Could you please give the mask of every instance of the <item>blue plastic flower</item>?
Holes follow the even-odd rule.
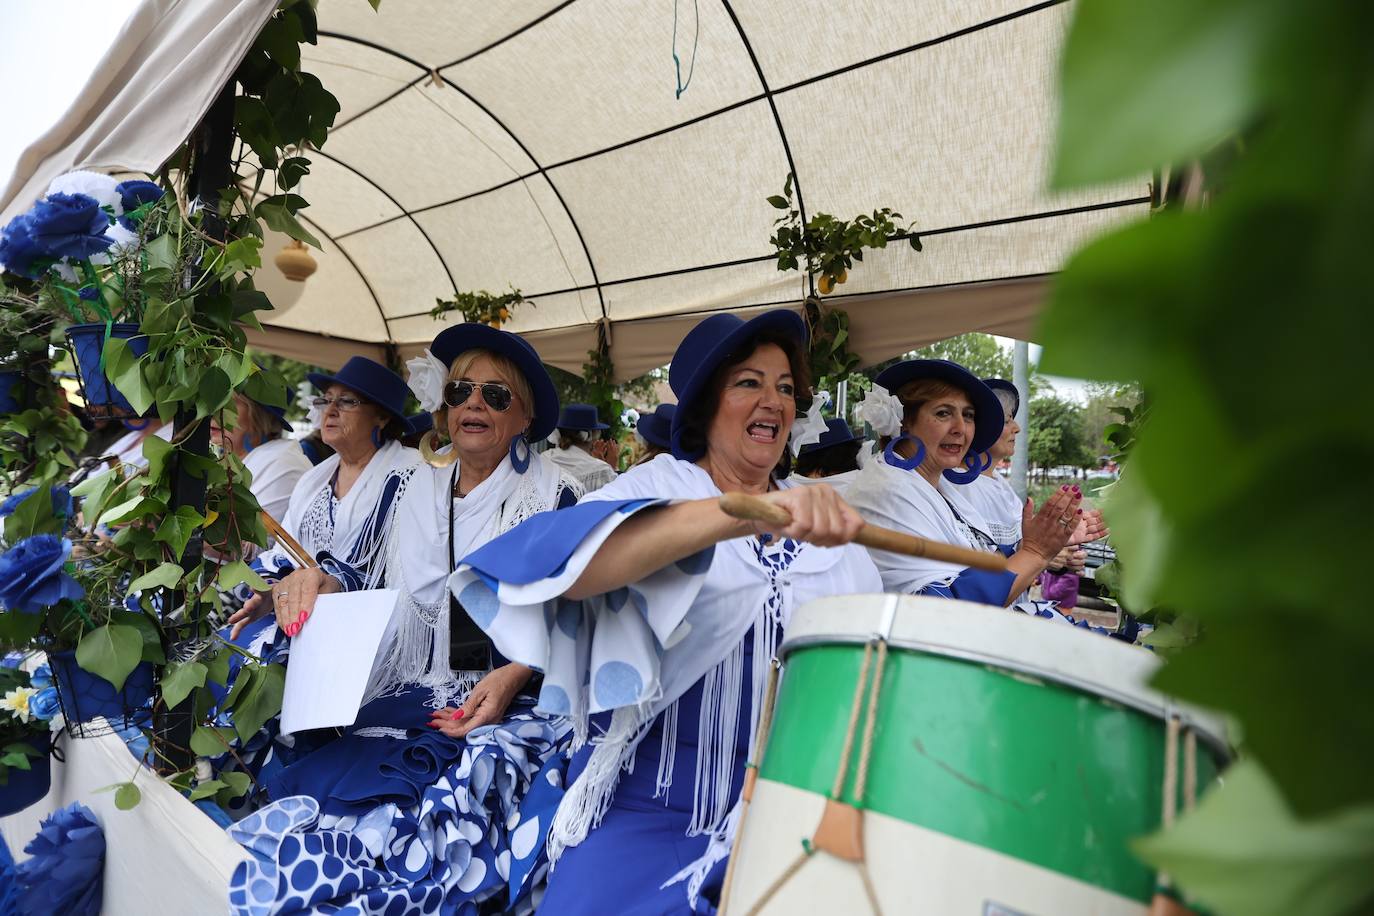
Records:
[[[112,219],[100,206],[96,199],[84,194],[71,194],[55,193],[39,201],[30,212],[29,228],[35,245],[44,254],[55,259],[67,258],[85,259],[108,249],[113,240],[104,234]]]
[[[45,662],[34,669],[30,677],[30,685],[36,689],[43,690],[53,686],[53,676],[50,664]]]
[[[49,721],[59,713],[61,708],[55,687],[48,687],[33,694],[29,699],[29,710],[31,717],[44,721]]]
[[[78,803],[58,810],[43,820],[38,835],[24,847],[30,858],[16,866],[19,887],[18,911],[22,914],[65,914],[69,916],[97,916],[101,909],[103,894],[103,870],[106,846],[103,830],[91,811]]]
[[[70,541],[51,535],[35,535],[19,542],[0,557],[0,605],[9,610],[31,613],[37,613],[63,600],[78,600],[85,595],[84,588],[64,571],[63,565],[71,553],[72,545]]]
[[[149,181],[136,179],[122,182],[115,187],[121,197],[121,205],[125,215],[120,216],[118,223],[131,231],[136,231],[136,225],[127,215],[143,204],[159,200],[163,195],[163,189],[155,183]]]
[[[31,225],[31,214],[25,213],[16,217],[0,231],[0,265],[9,272],[30,277],[37,277],[41,271],[33,266],[36,259],[44,258],[45,253],[37,244],[33,236]]]
[[[52,508],[54,515],[69,519],[73,516],[74,505],[70,490],[64,485],[51,487]],[[20,504],[35,492],[36,487],[31,487],[12,494],[0,503],[0,518],[5,518],[12,514]]]

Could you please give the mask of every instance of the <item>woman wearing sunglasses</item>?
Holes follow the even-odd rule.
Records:
[[[533,515],[574,503],[581,489],[529,446],[552,433],[559,414],[556,389],[533,348],[513,334],[477,324],[460,324],[441,331],[423,357],[410,361],[410,385],[424,409],[433,411],[433,428],[421,441],[422,464],[405,483],[388,537],[382,581],[401,592],[395,637],[377,668],[356,721],[341,737],[266,779],[271,799],[308,796],[320,809],[314,832],[334,833],[322,861],[284,852],[275,864],[283,880],[269,883],[312,903],[342,906],[364,899],[369,912],[424,901],[425,912],[458,910],[465,903],[519,892],[522,858],[533,857],[528,828],[517,837],[519,804],[546,761],[568,745],[570,724],[532,711],[538,683],[533,669],[504,659],[477,625],[484,608],[465,606],[450,596],[446,582],[462,556]],[[366,577],[337,558],[324,558],[321,570],[299,570],[273,589],[277,614],[290,636],[309,626],[317,594],[369,586]],[[338,818],[346,825],[368,825],[393,838],[366,857],[366,869],[350,854]],[[246,895],[265,885],[252,874],[235,877]],[[282,813],[297,810],[294,800],[275,803]]]

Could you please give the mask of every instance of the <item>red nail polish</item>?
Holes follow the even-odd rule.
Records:
[[[1082,515],[1083,514],[1083,510],[1081,508],[1077,510],[1076,510],[1078,515]]]
[[[435,722],[432,721],[426,724],[432,728],[439,728],[439,724]]]
[[[449,718],[454,720],[463,718],[465,714],[464,710],[458,708]]]

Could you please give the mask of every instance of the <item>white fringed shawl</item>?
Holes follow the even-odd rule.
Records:
[[[365,699],[397,692],[412,684],[428,687],[435,693],[430,703],[439,709],[465,697],[486,671],[453,672],[449,667],[449,594],[445,584],[453,567],[461,557],[536,514],[557,508],[560,492],[567,488],[579,493],[578,485],[538,454],[532,454],[525,474],[515,473],[508,456],[484,482],[462,498],[453,497],[451,488],[461,463],[438,469],[422,463],[415,472],[394,515],[384,549],[386,587],[401,590],[395,639],[374,674]],[[449,528],[450,506],[454,519],[452,561],[449,556]]]
[[[396,494],[382,511],[394,517],[395,509],[419,460],[419,452],[391,440],[375,453],[346,495],[331,508],[333,496],[331,483],[341,461],[336,453],[304,473],[293,490],[285,519],[279,520],[286,531],[293,535],[312,556],[327,552],[356,569],[372,584],[380,570],[385,533],[390,529],[390,518],[375,519],[387,479],[395,475],[398,484]],[[294,565],[278,544],[258,557],[269,572],[283,565]]]
[[[1022,502],[1008,482],[1000,477],[991,477],[981,474],[969,483],[961,485],[942,482],[941,490],[950,500],[965,519],[980,518],[987,525],[985,532],[1000,545],[1015,545],[1021,538]]]
[[[688,558],[632,585],[632,601],[643,603],[638,613],[623,612],[625,589],[581,601],[578,620],[564,625],[560,595],[587,567],[608,535],[630,515],[616,512],[585,537],[553,577],[524,585],[501,583],[498,592],[500,607],[487,629],[503,654],[545,671],[544,696],[566,696],[578,746],[588,740],[588,714],[613,707],[609,730],[597,739],[586,769],[569,789],[552,824],[548,846],[551,861],[586,837],[608,810],[621,771],[631,766],[639,743],[656,717],[664,713],[664,761],[658,773],[658,791],[665,791],[674,777],[675,700],[704,678],[693,814],[689,834],[720,833],[729,814],[731,769],[737,750],[735,720],[744,688],[750,690],[753,735],[769,664],[775,653],[775,621],[785,625],[794,607],[820,596],[882,590],[876,571],[861,547],[821,548],[804,545],[784,574],[774,575],[760,563],[750,537],[717,543],[707,566]],[[662,454],[584,498],[583,503],[606,500],[715,498],[722,494],[705,470]],[[638,671],[642,687],[621,705],[607,706],[598,690],[600,672],[613,667]],[[754,629],[754,663],[746,688],[742,646],[749,629]],[[458,595],[478,579],[466,565],[454,575],[451,586]],[[766,607],[774,587],[781,596],[773,616]]]

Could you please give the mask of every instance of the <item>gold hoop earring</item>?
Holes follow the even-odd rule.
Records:
[[[437,454],[432,441],[437,438],[437,431],[432,429],[422,436],[418,444],[418,448],[423,460],[432,467],[441,468],[451,466],[457,459],[456,450],[452,448],[445,454]]]

